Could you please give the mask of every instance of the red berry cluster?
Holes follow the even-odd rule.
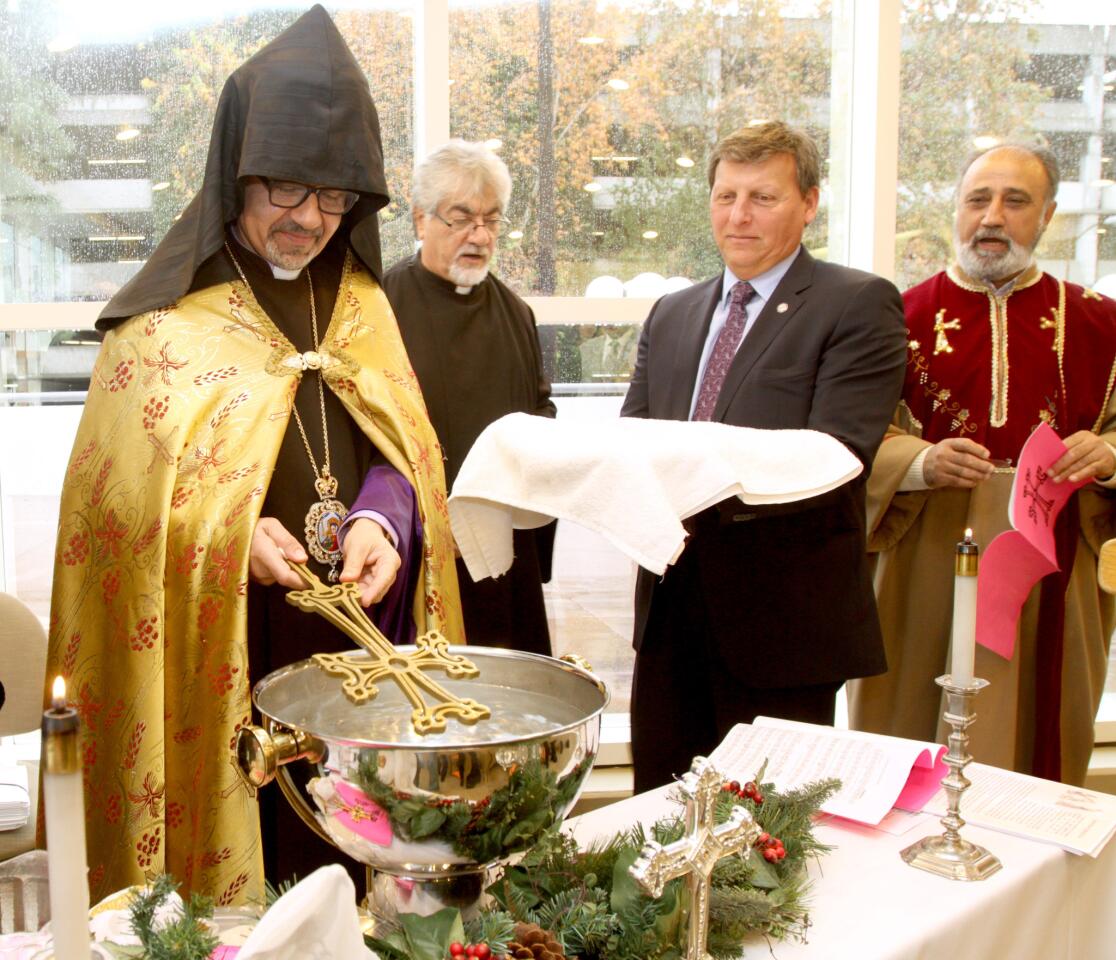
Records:
[[[750,799],[758,806],[763,804],[764,798],[760,792],[755,782],[749,781],[742,786],[739,782],[734,780],[726,783],[722,786],[722,791],[730,792],[742,799]]]
[[[768,832],[763,832],[759,836],[754,844],[755,848],[761,851],[764,859],[771,863],[775,863],[782,860],[786,857],[786,852],[782,840],[776,837],[772,837]]]
[[[476,958],[476,960],[488,960],[492,955],[490,947],[487,943],[473,944],[463,944],[456,941],[450,944],[448,960],[462,960],[462,958]]]

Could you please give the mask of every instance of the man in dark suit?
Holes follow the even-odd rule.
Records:
[[[708,753],[734,725],[761,714],[832,724],[836,691],[847,678],[878,674],[886,667],[865,548],[864,481],[903,386],[906,340],[901,299],[893,284],[873,275],[816,260],[801,245],[803,230],[817,215],[821,161],[810,137],[777,121],[737,131],[716,145],[709,162],[711,224],[725,267],[723,274],[657,301],[643,326],[635,370],[621,415],[672,420],[712,420],[749,428],[822,430],[844,443],[865,464],[865,474],[829,493],[793,504],[752,507],[733,497],[688,520],[689,541],[677,563],[660,579],[642,569],[636,582],[632,727],[636,790],[646,790],[686,771],[695,755]]]

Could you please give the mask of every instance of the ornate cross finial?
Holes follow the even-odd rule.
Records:
[[[479,672],[474,663],[462,656],[450,653],[448,641],[435,631],[419,636],[413,654],[398,650],[375,626],[359,604],[359,585],[352,583],[325,585],[306,565],[287,562],[307,584],[307,589],[287,593],[287,602],[302,609],[318,613],[350,637],[368,653],[369,657],[356,657],[346,654],[318,654],[312,658],[325,672],[345,678],[341,688],[351,702],[360,703],[377,696],[376,682],[389,679],[395,682],[412,705],[412,725],[416,733],[424,734],[444,731],[447,717],[452,716],[467,724],[490,717],[490,708],[474,700],[455,696],[423,671],[433,668],[443,669],[451,678],[475,678]],[[433,701],[428,703],[424,693]]]
[[[961,326],[961,320],[956,318],[949,321],[945,320],[946,309],[942,307],[936,315],[934,329],[936,337],[933,353],[936,357],[939,353],[953,353],[953,348],[947,339],[946,330],[959,330]]]
[[[752,846],[761,831],[744,806],[735,806],[729,820],[715,827],[716,804],[724,779],[707,758],[696,757],[688,773],[681,778],[680,787],[686,798],[685,835],[679,840],[664,846],[655,841],[648,842],[630,869],[630,874],[651,897],[660,897],[667,881],[686,876],[691,899],[685,960],[713,960],[707,949],[712,871],[717,861]]]

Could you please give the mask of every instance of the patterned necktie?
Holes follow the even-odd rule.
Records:
[[[747,281],[736,283],[731,289],[728,315],[725,323],[718,335],[707,364],[692,418],[695,422],[711,420],[717,400],[743,334],[746,320],[746,305],[755,292]]]

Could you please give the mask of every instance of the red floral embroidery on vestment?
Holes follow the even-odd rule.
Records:
[[[136,624],[135,630],[129,638],[129,647],[136,652],[153,649],[155,644],[159,637],[158,622],[156,616],[140,618]]]
[[[203,635],[218,621],[224,603],[220,598],[206,597],[201,600],[197,617],[197,625],[199,633]]]
[[[247,883],[248,879],[248,873],[242,872],[232,881],[216,901],[217,905],[226,906],[232,904],[239,893]]]
[[[184,805],[176,801],[168,801],[166,804],[166,820],[168,829],[173,829],[178,827],[183,821],[185,808]]]
[[[113,463],[113,458],[107,456],[99,471],[93,486],[90,499],[91,505],[96,506],[99,504],[103,496],[106,482]]]
[[[62,657],[62,671],[64,676],[69,676],[73,674],[76,660],[76,656],[81,640],[80,632],[74,632],[68,642]]]
[[[119,822],[123,812],[123,805],[119,794],[112,794],[108,799],[105,805],[104,815],[105,822],[111,825]]]
[[[205,583],[210,584],[216,584],[224,589],[239,566],[239,537],[234,537],[222,548],[216,547],[211,550],[208,564],[205,574]]]
[[[162,800],[165,789],[155,778],[153,773],[149,771],[144,776],[141,792],[135,793],[128,791],[129,800],[143,809],[147,815],[155,819],[161,814]]]
[[[102,575],[100,583],[104,602],[106,606],[110,605],[117,595],[121,585],[121,580],[120,571],[115,568],[111,568]]]
[[[144,833],[135,845],[137,853],[136,862],[138,867],[147,869],[161,848],[161,827],[156,825],[149,831]]]
[[[186,575],[189,571],[197,568],[199,564],[201,555],[206,550],[201,544],[189,544],[184,548],[175,561],[175,570],[180,575]]]
[[[73,566],[83,563],[89,557],[89,537],[84,531],[78,531],[71,535],[62,554],[63,563],[68,566]]]
[[[183,744],[196,740],[201,735],[203,728],[199,725],[185,728],[173,735],[173,739],[176,743]]]
[[[210,688],[216,696],[223,696],[234,688],[234,676],[239,672],[239,668],[225,662],[215,670],[209,671],[208,676]]]
[[[114,558],[119,558],[124,538],[128,531],[127,524],[117,516],[114,510],[110,509],[105,513],[103,526],[94,531],[94,536],[97,541],[97,559],[101,560],[110,555]]]
[[[110,392],[117,392],[126,388],[134,377],[134,372],[135,360],[130,358],[119,361],[114,369],[112,378],[108,382],[107,386]]]
[[[134,769],[146,727],[146,723],[142,721],[137,721],[129,740],[124,759],[123,766],[127,769]]]

